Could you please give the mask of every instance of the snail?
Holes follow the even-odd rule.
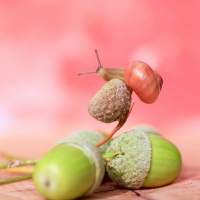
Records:
[[[119,121],[118,124],[108,136],[98,143],[97,142],[96,146],[100,146],[108,140],[123,126],[127,119],[132,109],[131,100],[132,91],[134,91],[141,100],[142,101],[149,104],[155,102],[159,95],[162,88],[163,81],[161,76],[147,64],[141,61],[134,61],[128,64],[125,69],[111,68],[106,68],[102,67],[98,54],[97,50],[95,48],[95,52],[99,65],[96,71],[85,72],[83,73],[79,73],[78,76],[95,73],[99,75],[107,82],[101,90],[95,95],[91,101],[88,106],[88,112],[96,119],[103,122],[108,123],[115,121]],[[119,95],[119,91],[121,92]]]
[[[128,64],[124,69],[116,68],[104,68],[101,64],[98,54],[97,50],[95,48],[95,51],[99,66],[98,67],[96,71],[93,71],[81,73],[77,74],[80,76],[81,75],[96,73],[102,77],[105,81],[109,81],[114,78],[120,79],[121,80],[125,82],[127,86],[128,86],[135,92],[142,102],[150,104],[150,103],[154,103],[157,99],[161,91],[163,83],[163,80],[161,76],[147,64],[145,62],[139,61],[133,61]]]

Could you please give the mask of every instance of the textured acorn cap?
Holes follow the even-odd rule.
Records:
[[[144,131],[145,133],[149,133],[156,134],[161,136],[160,131],[157,129],[158,128],[150,124],[146,123],[139,123],[134,125],[133,125],[130,130],[135,130]]]
[[[139,131],[134,131],[134,130],[125,133],[117,137],[113,140],[108,148],[106,153],[115,152],[119,152],[123,153],[114,157],[114,158],[107,162],[106,166],[106,170],[110,178],[117,184],[125,188],[133,189],[137,189],[141,187],[150,168],[151,162],[151,143],[146,133]]]
[[[90,142],[95,145],[96,144],[102,140],[107,136],[102,134],[96,131],[88,130],[82,130],[80,131],[75,132],[68,136],[56,142],[54,145],[56,145],[64,143],[68,140],[72,138],[81,138]],[[105,142],[104,144],[97,148],[99,148],[103,154],[104,153],[105,153],[108,147],[108,142]]]
[[[123,121],[127,116],[128,115],[131,104],[131,92],[128,88],[124,82],[118,79],[112,79],[106,83],[102,88],[92,99],[88,105],[88,112],[96,119],[103,122],[108,123],[115,121]]]

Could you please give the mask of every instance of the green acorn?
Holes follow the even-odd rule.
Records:
[[[107,161],[106,166],[106,170],[110,178],[117,184],[125,188],[132,189],[138,189],[142,187],[151,188],[163,186],[171,183],[177,179],[181,171],[182,164],[180,152],[172,143],[165,139],[157,135],[153,134],[147,134],[141,131],[134,131],[134,130],[125,133],[115,138],[111,143],[104,156]]]
[[[78,131],[73,133],[65,138],[62,139],[56,142],[54,145],[56,145],[64,143],[68,140],[72,138],[81,138],[86,140],[90,142],[95,145],[96,144],[102,140],[107,136],[102,133],[98,131],[86,130],[80,130],[82,131]],[[101,151],[103,153],[105,153],[109,145],[108,142],[105,142],[104,144],[98,147]]]
[[[105,170],[104,161],[99,150],[94,145],[87,141],[83,139],[75,139],[71,138],[71,140],[67,140],[65,143],[55,146],[48,152],[44,155],[36,165],[34,170],[33,177],[34,184],[37,190],[45,197],[52,200],[61,200],[74,199],[91,194],[101,183],[104,176]]]

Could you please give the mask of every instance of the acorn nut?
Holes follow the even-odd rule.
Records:
[[[33,177],[34,184],[37,190],[44,196],[49,199],[53,200],[74,199],[91,194],[101,183],[104,176],[105,168],[105,163],[99,150],[99,149],[89,142],[83,139],[75,139],[71,138],[71,139],[66,141],[66,142],[53,147],[50,151],[45,154],[36,165],[34,170]]]
[[[155,134],[146,134],[145,132],[137,130],[138,131],[132,130],[121,135],[117,137],[113,140],[108,148],[106,153],[103,155],[105,160],[107,161],[106,166],[106,170],[110,178],[117,184],[125,188],[132,189],[138,189],[142,187],[151,188],[163,186],[171,183],[177,179],[181,171],[182,163],[181,156],[179,150],[172,143],[165,139]]]

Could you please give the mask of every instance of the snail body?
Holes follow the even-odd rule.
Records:
[[[140,99],[142,101],[145,103],[152,103],[156,101],[159,95],[162,88],[163,81],[161,76],[147,64],[145,62],[139,61],[134,61],[129,63],[124,69],[116,68],[105,68],[101,66],[100,60],[98,56],[97,50],[95,50],[99,65],[96,71],[94,71],[83,73],[78,74],[80,75],[87,74],[96,73],[102,77],[105,81],[109,81],[114,78],[119,79],[125,82],[127,86],[129,86],[137,95]]]

